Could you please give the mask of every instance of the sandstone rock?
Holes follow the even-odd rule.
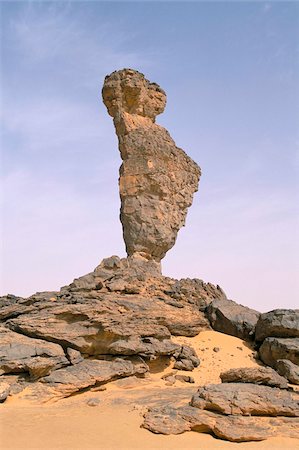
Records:
[[[174,365],[174,369],[182,370],[191,371],[196,367],[198,367],[200,363],[200,361],[195,352],[193,349],[187,346],[183,346],[175,352],[173,356],[175,357],[176,361]]]
[[[69,360],[73,365],[83,361],[84,358],[82,356],[80,352],[76,350],[71,348],[67,348],[67,356]]]
[[[266,416],[278,416],[299,417],[299,396],[283,390],[266,386],[246,383],[224,383],[222,384],[212,384],[199,388],[198,392],[192,397],[191,405],[197,408],[208,410],[228,415],[239,415]]]
[[[259,350],[260,358],[264,363],[272,367],[276,368],[277,362],[278,360],[283,359],[289,360],[295,364],[299,366],[299,338],[280,338],[270,337],[265,339]]]
[[[282,359],[284,360],[277,360],[276,364],[275,364],[277,372],[284,377],[287,378],[290,383],[294,384],[299,385],[299,366],[286,359]]]
[[[182,382],[191,383],[195,383],[194,378],[190,376],[178,374],[176,376],[175,374],[175,379]]]
[[[6,382],[1,381],[1,378],[0,381],[0,403],[4,402],[8,396],[10,392],[10,385]]]
[[[35,338],[43,339],[61,344],[65,348],[69,347],[80,352],[84,355],[117,354],[128,355],[139,354],[148,357],[163,355],[170,355],[181,351],[181,346],[176,345],[170,340],[171,334],[193,336],[197,334],[202,330],[209,328],[209,324],[203,313],[199,311],[197,302],[190,302],[186,292],[181,300],[180,314],[176,314],[178,309],[168,302],[169,297],[163,293],[163,277],[161,277],[159,289],[151,294],[151,284],[147,285],[149,292],[145,292],[141,295],[91,290],[74,292],[71,284],[69,290],[65,286],[56,302],[45,303],[41,300],[33,303],[30,311],[7,321],[6,325],[13,330]],[[148,279],[145,283],[153,283]],[[167,279],[166,286],[170,285]]]
[[[13,373],[28,372],[32,378],[38,378],[48,374],[51,370],[65,366],[69,364],[68,360],[65,356],[64,352],[61,346],[53,343],[47,342],[38,339],[34,339],[13,332],[4,327],[0,327],[0,374],[9,373]]]
[[[132,361],[118,358],[111,360],[85,360],[73,366],[69,366],[65,368],[56,370],[49,375],[41,379],[42,383],[47,383],[56,391],[66,397],[73,394],[73,393],[94,385],[103,384],[116,379],[137,374],[142,374],[148,371],[148,366],[141,360],[136,359]]]
[[[155,117],[164,111],[166,100],[166,94],[157,84],[151,83],[139,72],[129,69],[123,69],[106,76],[102,92],[103,100],[109,113],[113,118],[119,142],[119,148],[123,162],[120,171],[119,183],[121,202],[121,211],[120,215],[127,252],[129,256],[137,253],[148,259],[153,259],[159,262],[174,244],[179,230],[185,223],[186,216],[188,207],[192,205],[193,194],[197,191],[200,174],[200,169],[195,162],[177,147],[167,131],[155,123]]]
[[[87,405],[92,407],[97,406],[100,404],[100,400],[97,398],[92,398],[87,401]]]
[[[180,434],[190,430],[212,434],[218,438],[234,442],[259,441],[275,436],[279,436],[299,438],[299,419],[292,417],[284,417],[274,418],[266,417],[234,416],[232,415],[224,416],[209,411],[199,410],[193,407],[187,406],[177,408],[167,407],[151,408],[145,413],[143,427],[153,432],[167,435],[172,434]]]
[[[265,313],[260,316],[256,326],[256,333],[255,337],[257,341],[263,341],[267,337],[292,338],[299,337],[299,309],[295,310],[291,309],[278,309]]]
[[[220,377],[223,383],[234,382],[249,383],[266,385],[274,387],[278,387],[282,389],[288,389],[288,384],[285,378],[281,376],[274,370],[269,367],[261,367],[248,367],[231,369],[220,374]]]
[[[260,315],[260,313],[254,310],[238,304],[231,300],[223,299],[216,299],[209,304],[206,310],[207,317],[209,318],[212,328],[217,331],[223,332],[223,333],[238,337],[245,340],[253,339],[256,324]]]

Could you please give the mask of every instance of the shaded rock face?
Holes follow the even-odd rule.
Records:
[[[102,94],[104,103],[109,113],[113,118],[119,142],[119,149],[123,162],[121,166],[119,184],[121,203],[120,219],[122,223],[124,239],[128,255],[141,254],[147,258],[159,262],[170,248],[174,245],[179,229],[184,226],[188,207],[192,204],[193,194],[197,191],[200,174],[200,168],[184,151],[177,147],[167,131],[155,123],[155,117],[164,111],[166,100],[166,93],[155,83],[151,83],[139,72],[129,69],[114,72],[105,78]]]
[[[55,390],[55,394],[65,397],[73,394],[73,393],[92,386],[106,383],[115,379],[121,378],[138,374],[143,374],[148,371],[148,366],[141,359],[133,361],[116,358],[113,360],[85,360],[73,366],[69,366],[65,368],[59,369],[53,372],[49,375],[41,379],[41,382],[48,384],[51,388]]]
[[[277,372],[282,376],[286,378],[290,383],[294,384],[299,385],[299,366],[286,359],[281,359],[283,360],[277,360],[276,364],[275,364]]]
[[[212,328],[220,332],[241,338],[245,340],[251,340],[254,338],[255,328],[260,315],[260,313],[247,307],[240,305],[233,301],[224,298],[222,299],[217,299],[209,304],[206,310],[206,314],[210,321]]]
[[[299,338],[283,338],[267,337],[263,342],[259,350],[260,357],[263,362],[268,365],[275,368],[278,360],[288,360],[295,364],[295,365],[299,365]]]
[[[41,377],[54,370],[68,365],[69,361],[66,357],[64,352],[61,346],[57,344],[43,341],[39,339],[35,339],[15,333],[3,327],[0,327],[0,374],[18,373],[27,372],[33,379]]]
[[[268,337],[293,338],[299,337],[299,310],[285,309],[278,309],[265,313],[261,314],[258,321],[256,326],[256,330],[255,339],[258,341],[262,341]]]

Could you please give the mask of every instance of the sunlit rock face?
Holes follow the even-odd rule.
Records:
[[[197,191],[200,174],[200,168],[182,149],[178,148],[166,129],[156,124],[155,119],[157,115],[163,112],[166,104],[166,94],[156,83],[152,83],[145,78],[143,74],[131,69],[124,69],[114,72],[105,78],[102,94],[104,103],[113,119],[119,142],[119,149],[123,162],[120,168],[119,184],[121,203],[120,219],[122,223],[124,239],[128,256],[138,254],[149,260],[160,261],[175,243],[178,231],[184,226],[188,208],[192,205],[193,195]]]

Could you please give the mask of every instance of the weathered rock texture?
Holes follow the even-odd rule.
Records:
[[[280,359],[282,360],[277,360],[276,364],[275,364],[277,372],[282,376],[286,378],[290,383],[294,384],[299,385],[299,366],[286,359]]]
[[[123,228],[123,234],[127,252],[129,256],[138,253],[144,254],[148,259],[153,259],[159,262],[174,244],[179,230],[185,223],[186,216],[188,207],[192,204],[193,194],[197,191],[200,174],[200,168],[185,152],[176,146],[166,129],[156,124],[155,119],[157,115],[163,112],[166,102],[166,93],[155,83],[151,83],[139,72],[129,69],[114,72],[105,78],[103,90],[103,100],[109,113],[113,118],[119,142],[119,148],[123,162],[121,166],[119,183],[121,202],[121,209],[120,216]]]
[[[289,360],[295,364],[299,366],[299,338],[283,338],[268,337],[264,341],[259,350],[260,357],[263,362],[268,365],[272,367],[276,368],[277,361],[282,359]]]
[[[279,416],[299,417],[299,399],[298,395],[294,396],[288,391],[261,385],[257,385],[248,383],[224,383],[222,384],[212,384],[199,388],[198,392],[192,397],[191,405],[197,408],[218,412],[227,415],[234,415]]]
[[[38,339],[34,339],[14,332],[4,327],[0,327],[0,374],[28,372],[32,378],[38,378],[43,376],[53,370],[60,368],[69,364],[69,360],[67,359],[61,346],[57,344],[48,342]]]
[[[223,333],[238,337],[245,340],[251,340],[254,338],[255,328],[260,315],[260,313],[254,310],[236,303],[236,302],[224,298],[222,299],[217,299],[209,304],[206,311],[207,317],[209,318],[212,328]]]
[[[174,408],[168,406],[160,408],[151,408],[145,415],[143,427],[155,433],[163,434],[167,435],[172,434],[180,434],[184,432],[193,430],[198,432],[209,433],[221,439],[235,442],[258,441],[264,440],[270,437],[279,436],[298,438],[299,419],[294,417],[281,417],[277,418],[269,417],[264,417],[224,415],[218,414],[210,411],[202,410],[189,406]]]
[[[282,389],[288,389],[288,384],[286,378],[280,375],[274,370],[269,367],[259,366],[261,367],[248,367],[232,369],[229,370],[220,374],[221,381],[226,383],[233,382],[260,384],[269,386],[274,387],[278,387]]]
[[[192,398],[190,405],[175,408],[168,405],[160,408],[149,408],[142,426],[155,433],[168,434],[178,434],[191,430],[211,433],[219,438],[235,442],[252,441],[259,441],[277,435],[298,438],[299,434],[299,411],[298,394],[292,394],[288,391],[266,386],[258,386],[254,384],[228,383],[229,384],[210,385],[200,388]]]
[[[77,279],[57,292],[38,293],[26,299],[10,295],[0,298],[0,381],[8,382],[10,377],[20,374],[30,381],[43,378],[43,385],[53,385],[56,391],[66,395],[94,384],[107,382],[118,377],[140,374],[136,368],[136,357],[142,358],[142,371],[148,370],[145,361],[161,358],[170,364],[171,360],[180,369],[193,370],[200,362],[194,350],[186,345],[178,345],[172,341],[171,335],[194,336],[201,331],[211,328],[204,312],[206,307],[215,298],[226,298],[224,292],[219,288],[196,279],[187,279],[177,280],[160,276],[154,276],[142,259],[132,265],[130,259],[122,259],[114,256],[105,259],[93,272]],[[123,358],[116,365],[112,363],[119,357]],[[102,359],[108,357],[113,358],[107,362]],[[22,383],[14,380],[14,384]]]
[[[293,338],[299,337],[299,310],[287,309],[278,309],[265,313],[261,314],[257,323],[256,328],[256,332],[255,337],[257,341],[261,341],[268,337]]]

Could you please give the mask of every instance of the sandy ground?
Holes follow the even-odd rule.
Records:
[[[38,449],[43,450],[70,449],[139,449],[182,450],[186,449],[209,450],[225,449],[238,450],[290,450],[299,448],[299,440],[282,438],[272,438],[262,442],[237,444],[218,440],[209,435],[191,432],[175,436],[156,435],[140,427],[146,405],[157,404],[165,398],[169,398],[176,402],[188,400],[199,385],[220,382],[219,372],[234,367],[252,367],[257,365],[253,355],[254,351],[239,339],[212,331],[206,331],[194,338],[174,337],[175,342],[190,344],[197,352],[201,360],[200,366],[192,372],[176,372],[193,376],[196,384],[184,383],[177,381],[174,386],[167,386],[160,376],[171,371],[171,367],[164,367],[153,364],[151,376],[145,379],[130,378],[110,383],[104,391],[88,391],[57,402],[42,404],[33,399],[27,389],[0,405],[0,449]],[[96,406],[88,406],[89,399],[100,401]],[[215,346],[220,351],[214,351]]]

